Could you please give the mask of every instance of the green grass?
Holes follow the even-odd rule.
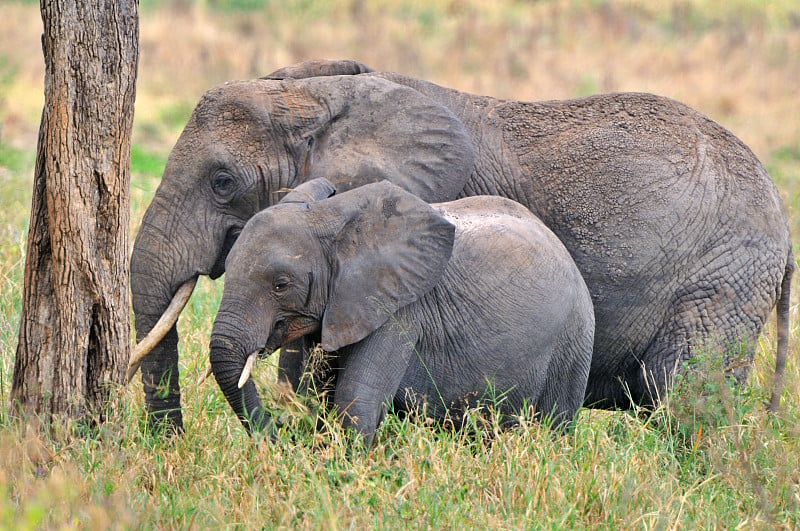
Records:
[[[796,144],[791,146],[785,146],[775,150],[766,165],[769,172],[782,194],[785,204],[790,211],[800,212],[800,141]],[[800,216],[790,220],[790,230],[793,235],[800,235]],[[798,256],[798,251],[795,247],[795,255]]]
[[[703,358],[655,413],[580,411],[573,432],[561,437],[528,422],[504,433],[477,411],[471,419],[475,429],[456,433],[428,425],[424,418],[387,416],[369,452],[356,447],[329,416],[317,422],[315,401],[300,403],[274,389],[274,359],[258,366],[253,376],[284,424],[275,442],[254,440],[245,434],[213,380],[196,384],[206,366],[209,336],[223,283],[202,278],[179,323],[185,436],[167,441],[148,432],[140,382],[116,391],[106,422],[93,429],[68,424],[47,435],[9,422],[7,412],[22,294],[22,281],[35,146],[25,142],[24,112],[5,122],[0,141],[0,529],[101,528],[489,528],[493,529],[634,528],[797,528],[800,524],[800,412],[797,315],[793,305],[790,354],[783,405],[778,416],[764,413],[773,374],[775,331],[771,324],[758,346],[754,370],[745,388],[734,391]],[[744,1],[701,0],[676,9],[651,7],[656,3],[632,2],[630,11],[608,2],[503,3],[505,11],[492,13],[488,3],[465,2],[463,11],[453,2],[292,2],[285,14],[272,3],[263,11],[251,0],[208,0],[205,4],[227,32],[245,17],[255,30],[239,41],[216,41],[205,53],[224,48],[223,60],[252,44],[267,13],[271,27],[287,26],[286,33],[271,34],[254,58],[289,48],[320,57],[327,48],[302,48],[327,26],[309,26],[307,21],[341,12],[375,21],[388,16],[394,22],[360,28],[374,46],[382,46],[374,31],[393,37],[398,19],[414,38],[432,50],[424,57],[410,45],[386,60],[444,75],[430,65],[453,66],[452,80],[480,80],[473,90],[488,93],[538,82],[552,70],[562,95],[601,91],[607,82],[599,66],[572,74],[557,67],[581,59],[581,35],[609,35],[618,23],[644,60],[621,60],[614,64],[661,65],[665,47],[672,44],[691,61],[666,72],[695,79],[711,83],[713,95],[731,86],[690,76],[695,70],[722,71],[736,57],[759,72],[759,54],[746,55],[737,45],[737,23],[776,49],[767,60],[786,64],[777,78],[766,76],[759,90],[775,89],[774,79],[785,81],[790,93],[797,66],[788,40],[781,40],[797,8],[791,1],[772,2],[759,11]],[[158,55],[151,39],[142,62],[131,165],[131,237],[156,189],[172,142],[190,113],[198,89],[148,84],[163,74],[154,58],[169,62],[170,54]],[[762,157],[784,198],[796,242],[800,231],[800,137],[781,126],[791,122],[791,108],[774,111],[775,99],[752,110],[746,93],[729,95],[733,130],[762,146]],[[171,52],[201,74],[206,66],[197,48],[216,35],[208,32]],[[25,60],[0,56],[0,86],[26,79]],[[691,48],[718,39],[731,45],[693,71]],[[634,35],[652,21],[662,32],[651,43]],[[184,77],[181,81],[209,86],[220,81],[208,72],[201,82]],[[194,17],[199,1],[172,5]],[[0,103],[2,120],[16,112],[8,98]],[[763,114],[785,118],[765,125],[755,118]],[[559,59],[536,71],[533,62],[550,60],[557,51]],[[587,24],[585,33],[567,31],[577,20]],[[150,1],[142,3],[142,12],[162,9]],[[748,70],[734,70],[746,89]],[[517,47],[530,45],[536,53],[517,53]],[[613,71],[622,87],[625,68]],[[277,65],[253,68],[261,75]],[[298,38],[289,30],[307,26]],[[171,17],[168,31],[181,20]],[[774,127],[777,141],[766,139]],[[193,20],[201,29],[211,22]]]
[[[160,177],[163,172],[166,162],[165,158],[147,151],[139,145],[134,144],[131,149],[131,172],[135,175],[139,174],[152,177]]]
[[[18,317],[21,311],[22,283],[28,221],[30,206],[34,153],[14,148],[6,144],[0,143],[0,395],[3,401],[0,405],[0,422],[6,422],[6,401],[11,385],[11,377],[18,330]]]
[[[281,407],[292,412],[275,442],[251,440],[241,431],[214,385],[195,388],[192,375],[186,378],[187,434],[168,442],[149,436],[141,417],[136,388],[122,392],[111,408],[111,418],[96,431],[80,437],[64,434],[48,439],[6,425],[0,438],[4,462],[0,470],[0,527],[48,527],[68,523],[97,526],[112,523],[150,528],[250,526],[321,528],[454,528],[570,528],[587,526],[605,528],[731,528],[745,523],[749,526],[800,525],[797,508],[798,427],[796,417],[766,418],[762,409],[763,392],[751,385],[741,393],[711,393],[723,403],[724,415],[714,407],[702,428],[680,417],[692,395],[674,394],[663,408],[650,415],[583,411],[573,433],[560,437],[533,423],[503,433],[492,421],[476,415],[479,434],[439,430],[418,419],[387,417],[370,452],[355,448],[333,419],[325,417],[320,429],[297,405]],[[672,400],[681,400],[682,409],[673,409]]]
[[[19,175],[23,171],[32,167],[35,156],[34,152],[16,148],[8,144],[0,143],[0,166],[9,172],[13,172],[14,175]]]

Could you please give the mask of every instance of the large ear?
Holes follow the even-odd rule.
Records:
[[[320,76],[351,75],[356,75],[373,71],[373,69],[355,60],[309,60],[279,69],[261,78],[266,79],[280,80],[285,79],[301,79]]]
[[[326,176],[341,192],[372,182],[388,180],[428,202],[452,200],[460,193],[474,169],[474,157],[471,139],[461,121],[447,108],[414,89],[382,78],[369,76],[316,77],[304,80],[284,81],[285,90],[295,90],[304,95],[306,101],[315,101],[324,114],[315,116],[314,131],[306,131],[299,144],[304,152],[295,154],[301,163],[303,180]]]
[[[327,303],[322,323],[322,348],[330,351],[359,341],[382,325],[400,308],[416,300],[429,291],[439,282],[452,251],[456,228],[428,204],[418,198],[387,182],[365,186],[334,197],[324,202],[325,206],[332,209],[342,220],[339,231],[334,237],[331,254],[333,270]]]
[[[288,192],[280,201],[280,203],[307,203],[314,202],[329,198],[336,193],[336,188],[331,182],[324,178],[317,178],[301,184]]]

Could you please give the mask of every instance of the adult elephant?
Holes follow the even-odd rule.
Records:
[[[607,94],[566,101],[517,102],[467,94],[395,73],[375,72],[355,61],[311,61],[282,69],[261,80],[227,83],[208,91],[201,99],[169,157],[161,183],[143,219],[131,257],[132,298],[139,340],[149,332],[176,292],[189,293],[197,275],[221,276],[227,254],[247,219],[280,199],[275,193],[317,177],[327,177],[341,191],[386,178],[431,203],[484,194],[508,197],[528,207],[563,241],[583,275],[594,302],[596,325],[593,356],[585,400],[586,405],[609,408],[652,403],[669,382],[676,367],[699,345],[725,346],[727,359],[752,360],[756,338],[777,303],[778,347],[772,409],[778,406],[787,350],[790,282],[794,264],[787,222],[780,196],[762,164],[740,140],[712,120],[673,100],[642,93]],[[166,420],[181,429],[176,316],[171,314],[143,344],[156,346],[142,361],[142,376],[151,420]],[[735,376],[745,378],[749,363],[736,363]]]

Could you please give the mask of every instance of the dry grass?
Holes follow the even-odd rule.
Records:
[[[490,2],[446,0],[390,2],[377,0],[323,1],[295,0],[259,10],[222,14],[205,3],[172,2],[160,9],[145,3],[141,9],[141,54],[136,113],[139,138],[147,135],[142,126],[162,119],[165,106],[178,105],[192,106],[206,88],[228,80],[253,78],[299,60],[322,57],[358,59],[378,69],[398,71],[466,91],[516,99],[555,99],[602,91],[647,91],[669,96],[688,103],[735,131],[763,160],[778,146],[795,145],[800,134],[796,96],[800,88],[800,7],[787,0],[770,3],[770,8],[753,8],[746,0],[657,3],[644,1],[610,2]],[[3,3],[0,48],[1,68],[17,72],[12,81],[3,87],[4,102],[0,110],[6,138],[24,137],[30,146],[41,109],[43,65],[39,43],[41,24],[36,6]]]
[[[169,443],[151,436],[145,427],[140,383],[121,391],[106,423],[96,430],[70,428],[51,438],[9,425],[6,414],[18,316],[33,155],[42,101],[41,23],[36,5],[0,2],[0,396],[0,528],[131,528],[284,527],[317,528],[475,527],[492,529],[589,527],[632,528],[797,527],[800,522],[800,415],[797,305],[792,308],[792,340],[783,413],[767,418],[761,406],[769,391],[775,345],[771,326],[761,341],[750,385],[736,397],[720,381],[686,381],[662,410],[651,416],[583,411],[573,434],[557,438],[533,424],[504,434],[485,424],[479,436],[441,432],[421,423],[389,416],[370,453],[354,451],[329,419],[323,430],[297,407],[276,444],[253,443],[241,430],[214,384],[194,384],[205,365],[208,337],[222,286],[203,278],[180,323],[186,435]],[[770,170],[783,195],[795,236],[800,233],[800,6],[791,0],[755,4],[745,0],[662,2],[419,0],[288,0],[252,10],[234,9],[250,0],[175,0],[162,7],[142,1],[141,54],[134,134],[134,172],[131,217],[134,231],[157,185],[161,167],[195,102],[206,88],[230,79],[252,78],[299,60],[320,57],[354,57],[378,69],[395,70],[466,91],[516,99],[563,98],[601,91],[633,90],[659,93],[684,101],[725,125],[749,144]],[[711,396],[699,410],[695,396]],[[262,386],[272,373],[260,368]]]

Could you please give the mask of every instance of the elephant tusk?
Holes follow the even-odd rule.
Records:
[[[125,382],[129,383],[138,370],[141,363],[144,358],[163,338],[176,322],[179,316],[189,299],[197,282],[196,277],[181,285],[169,305],[153,328],[144,339],[135,346],[130,359]]]
[[[199,379],[198,382],[198,386],[202,385],[208,378],[208,377],[212,375],[213,370],[210,364],[209,364],[203,374]]]
[[[247,359],[238,383],[238,388],[242,388],[245,384],[249,378],[253,367],[256,360],[258,356],[259,351],[256,351],[249,355]]]

